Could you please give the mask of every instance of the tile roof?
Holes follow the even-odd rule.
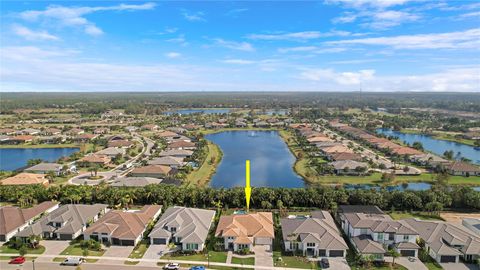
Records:
[[[245,237],[251,238],[258,237],[270,238],[274,238],[273,220],[272,213],[268,212],[257,212],[257,213],[222,216],[220,219],[215,235],[218,237],[233,236],[242,238]]]
[[[51,208],[55,207],[58,203],[50,201],[46,201],[32,207],[23,209],[18,207],[10,206],[6,206],[0,207],[0,235],[4,235],[15,230],[19,227],[26,223],[30,220]]]
[[[1,185],[26,185],[39,184],[48,185],[48,179],[47,179],[45,174],[25,173],[21,173],[14,176],[6,178],[0,181]]]

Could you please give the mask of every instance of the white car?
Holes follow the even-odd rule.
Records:
[[[84,258],[78,257],[72,257],[65,259],[61,264],[61,265],[76,266],[77,266],[83,263],[84,262]]]
[[[179,268],[179,264],[177,263],[170,263],[166,265],[163,268],[163,269],[168,270],[178,270]]]

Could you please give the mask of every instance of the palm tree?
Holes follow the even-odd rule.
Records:
[[[392,266],[396,265],[395,264],[395,258],[398,258],[400,255],[400,253],[399,253],[394,249],[393,248],[388,250],[388,254],[392,257]]]

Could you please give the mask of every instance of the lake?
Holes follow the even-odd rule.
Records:
[[[228,109],[180,109],[178,110],[177,110],[169,112],[165,112],[164,114],[169,115],[177,113],[178,114],[184,115],[197,113],[208,114],[225,114],[230,112],[232,110]]]
[[[425,150],[432,152],[440,156],[446,151],[452,150],[455,154],[460,153],[460,156],[472,160],[475,164],[480,164],[480,150],[472,146],[467,145],[449,141],[435,139],[429,136],[420,134],[415,134],[403,133],[398,131],[394,131],[389,129],[377,129],[377,133],[383,134],[389,136],[396,136],[402,141],[412,144],[415,142],[421,142]]]
[[[251,174],[251,185],[255,187],[304,187],[304,180],[294,172],[293,167],[296,160],[286,144],[280,136],[277,131],[229,131],[218,133],[210,134],[205,137],[219,146],[223,152],[223,158],[211,180],[211,186],[217,188],[223,187],[227,188],[245,185],[245,160],[250,160]]]
[[[29,159],[41,159],[49,162],[53,162],[59,159],[60,157],[69,156],[73,153],[79,151],[79,148],[0,148],[0,170],[5,170],[10,171],[25,167]]]

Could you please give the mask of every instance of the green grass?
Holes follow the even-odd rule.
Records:
[[[63,251],[59,254],[62,255],[66,255],[83,256],[83,251],[79,244],[77,243],[69,246]],[[97,250],[89,250],[88,256],[103,256],[103,255],[105,252],[105,250],[95,251]]]
[[[304,269],[320,269],[317,263],[309,261],[304,257],[296,256],[283,256],[280,251],[274,251],[273,254],[274,266],[279,267],[299,268]],[[281,258],[281,261],[278,259]]]
[[[66,258],[58,257],[57,257],[52,260],[55,262],[61,262],[65,261]],[[98,261],[98,259],[92,259],[86,258],[85,261],[89,263],[94,263]]]
[[[4,244],[4,245],[0,247],[0,255],[1,253],[12,254],[19,254],[19,250],[8,247],[8,245]],[[27,254],[43,254],[45,251],[45,247],[40,245],[39,247],[35,249],[27,248]]]
[[[137,244],[129,256],[129,258],[134,259],[138,259],[143,258],[144,255],[149,246],[149,241],[145,240],[143,240],[138,244]]]
[[[197,186],[203,186],[207,185],[215,171],[217,166],[220,162],[222,157],[222,153],[219,147],[211,142],[207,140],[208,153],[202,165],[198,169],[194,170],[189,174],[187,176],[185,181],[189,184],[193,184]]]
[[[138,261],[124,261],[124,264],[127,265],[136,265],[140,262]]]
[[[232,264],[249,265],[254,265],[255,263],[255,259],[254,257],[248,258],[242,258],[232,257]]]
[[[394,212],[389,214],[393,219],[397,220],[411,218],[415,218],[423,220],[438,220],[443,221],[443,219],[439,216],[435,215],[431,215],[427,213],[417,212]]]
[[[398,264],[395,264],[393,267],[389,265],[381,266],[377,266],[373,265],[367,268],[365,267],[358,267],[356,266],[352,267],[352,269],[357,270],[394,270],[407,270],[407,268]]]
[[[199,254],[181,255],[182,254],[176,255],[172,254],[168,254],[162,257],[162,259],[178,260],[195,261],[201,261],[205,262],[208,261],[207,256],[208,255],[201,253],[197,253]],[[227,258],[227,253],[225,252],[221,252],[211,251],[209,252],[210,258],[210,262],[216,262],[225,263]]]

